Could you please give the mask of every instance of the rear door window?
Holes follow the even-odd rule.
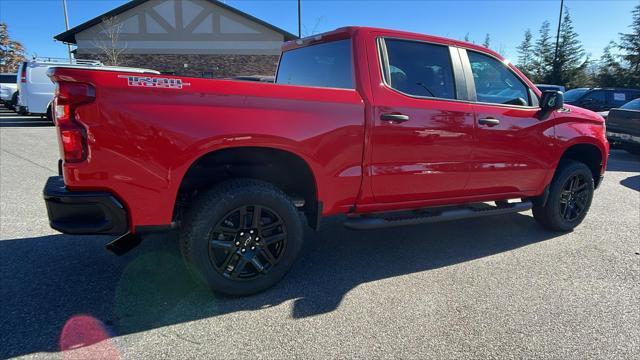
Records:
[[[453,70],[448,47],[444,46],[414,41],[393,39],[384,39],[387,52],[388,62],[384,70],[385,80],[390,87],[408,95],[449,99],[456,99]]]
[[[351,43],[351,39],[347,39],[314,45],[309,46],[286,51],[282,54],[275,83],[284,84],[322,87],[354,89]]]
[[[585,95],[581,100],[581,104],[588,106],[593,106],[598,107],[607,105],[606,93],[602,90],[594,90]]]

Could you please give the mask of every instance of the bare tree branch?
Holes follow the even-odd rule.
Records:
[[[123,25],[116,15],[112,17],[103,17],[99,27],[101,31],[97,34],[96,39],[92,41],[92,45],[98,49],[99,49],[106,59],[107,65],[111,65],[116,66],[120,64],[121,55],[127,50],[127,42],[120,42],[120,33],[121,35]]]

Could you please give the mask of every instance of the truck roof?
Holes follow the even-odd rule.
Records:
[[[90,66],[86,65],[66,64],[62,64],[58,65],[54,65],[49,68],[62,68],[83,69],[92,70],[107,71],[126,72],[133,73],[156,74],[160,74],[160,72],[156,70],[142,68],[138,68],[117,66]]]
[[[491,54],[501,60],[506,60],[503,56],[492,50],[483,46],[459,40],[432,35],[399,30],[361,26],[346,26],[330,31],[298,39],[288,41],[283,44],[281,50],[286,51],[320,42],[349,38],[358,32],[382,32],[388,37],[411,38],[421,41],[445,44],[462,47]]]

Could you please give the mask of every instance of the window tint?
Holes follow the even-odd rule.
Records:
[[[477,99],[479,102],[516,105],[530,105],[529,99],[528,90],[521,80],[514,75],[512,71],[499,61],[489,56],[478,53],[472,51],[468,51],[468,56],[470,61],[476,89]]]
[[[626,96],[628,101],[638,98],[640,98],[640,91],[637,91],[630,90],[626,91]]]
[[[606,95],[605,91],[597,90],[596,91],[592,91],[590,92],[581,99],[580,103],[591,105],[605,105],[606,103]]]
[[[579,89],[573,89],[568,91],[564,93],[564,98],[565,102],[572,102],[576,101],[583,95],[589,91],[589,89],[581,88],[577,88]]]
[[[352,69],[351,40],[342,40],[314,45],[283,52],[280,62],[277,76],[276,83],[285,84],[323,87],[346,88],[354,89]]]
[[[0,83],[16,83],[17,77],[14,73],[13,75],[0,75]]]
[[[409,95],[450,99],[456,99],[453,74],[448,47],[412,41],[389,39],[385,39],[385,44],[387,49],[388,65],[385,76],[387,83],[393,88]]]

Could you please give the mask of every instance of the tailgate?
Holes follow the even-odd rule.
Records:
[[[617,109],[612,109],[609,113],[606,124],[609,131],[618,132],[628,133],[634,135],[640,135],[640,111],[633,110]]]

